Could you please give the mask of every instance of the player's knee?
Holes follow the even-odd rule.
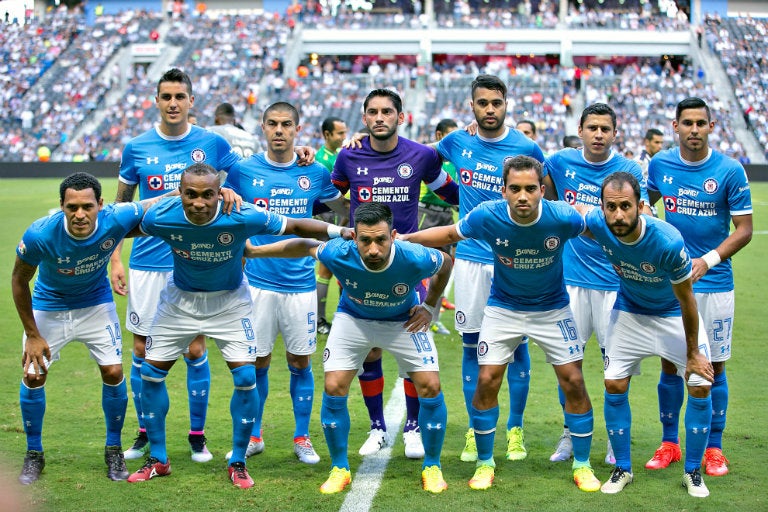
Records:
[[[158,381],[164,381],[167,376],[168,372],[157,367],[146,361],[141,365],[141,375],[143,380]]]
[[[189,346],[188,359],[195,360],[201,358],[205,353],[206,349],[205,336],[200,335],[191,342]]]
[[[250,364],[244,365],[231,369],[231,371],[235,388],[244,389],[255,388],[256,384],[256,370],[254,365]]]
[[[629,383],[628,380],[611,380],[605,379],[605,388],[607,393],[612,394],[622,394],[627,392]]]
[[[107,384],[112,386],[119,384],[123,380],[124,376],[123,372],[122,365],[109,365],[105,366],[100,366],[99,368],[101,373],[102,381]]]
[[[699,386],[688,386],[688,390],[689,396],[696,398],[706,398],[710,394],[711,388],[710,386],[701,385]]]
[[[146,342],[146,336],[138,335],[134,334],[133,354],[137,357],[142,359],[145,358]]]
[[[372,348],[366,357],[365,362],[372,362],[381,359],[382,355],[382,351],[381,348]]]
[[[308,367],[311,363],[311,359],[310,355],[300,355],[292,354],[286,351],[286,358],[287,364],[291,367],[299,369],[303,369]]]

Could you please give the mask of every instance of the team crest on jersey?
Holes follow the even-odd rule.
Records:
[[[574,191],[569,189],[565,189],[563,197],[564,197],[564,201],[571,205],[572,205],[576,204],[577,193]]]
[[[298,186],[304,191],[308,191],[311,187],[311,180],[306,176],[302,176],[297,179]]]
[[[706,192],[710,194],[713,194],[718,190],[719,186],[717,181],[713,178],[708,178],[710,179],[705,180],[703,184],[703,187]]]
[[[664,196],[663,199],[665,210],[671,212],[676,212],[677,206],[677,204],[676,197],[672,196]]]
[[[545,248],[550,251],[553,251],[557,249],[560,245],[560,241],[559,237],[555,236],[550,236],[545,239],[544,244]]]
[[[129,316],[129,320],[132,325],[138,325],[140,321],[139,315],[135,312],[131,312]]]
[[[604,357],[604,371],[607,370],[607,369],[609,365],[609,358],[606,354]]]
[[[269,205],[269,199],[267,198],[255,198],[254,200],[254,204],[257,208],[265,210],[268,209]]]
[[[115,244],[115,239],[111,238],[105,240],[101,243],[100,247],[102,251],[108,251],[114,248]]]
[[[163,190],[163,179],[162,175],[152,175],[147,177],[147,183],[148,189],[152,191]]]
[[[644,272],[648,274],[652,274],[656,272],[656,267],[652,264],[648,262],[643,262],[639,265],[643,271]]]
[[[206,154],[204,150],[199,148],[195,148],[197,149],[192,150],[191,155],[190,155],[193,162],[198,163],[205,161],[206,157]]]
[[[397,172],[400,177],[404,179],[410,178],[413,174],[413,169],[411,165],[407,163],[404,163],[399,165]]]
[[[477,352],[478,356],[485,356],[488,352],[488,344],[486,341],[482,341],[478,344],[477,348]]]
[[[514,263],[513,259],[505,256],[499,255],[497,255],[497,257],[502,264],[508,267],[513,268],[514,268]]]
[[[455,319],[457,324],[460,325],[464,325],[466,321],[466,317],[463,311],[461,311],[457,310],[455,314]]]
[[[176,254],[185,259],[190,259],[190,253],[187,251],[181,249],[175,248],[173,248],[173,250]]]
[[[392,291],[396,296],[402,296],[406,295],[409,291],[410,289],[408,285],[404,283],[398,283],[393,286]]]
[[[18,245],[18,249],[19,253],[23,255],[26,254],[27,250],[26,246],[23,240],[21,240]]]
[[[330,356],[330,350],[327,348],[325,348],[323,352],[323,361],[324,363],[327,362]]]
[[[362,203],[367,202],[371,202],[373,196],[372,191],[372,187],[358,187],[358,200]]]
[[[146,339],[145,350],[148,351],[151,349],[153,342],[152,338],[151,336],[147,336]]]
[[[227,245],[231,244],[234,240],[234,236],[232,233],[226,232],[222,232],[224,233],[220,233],[217,237],[217,241],[222,245]]]

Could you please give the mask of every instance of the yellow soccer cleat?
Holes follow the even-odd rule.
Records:
[[[442,492],[447,489],[448,485],[443,478],[442,472],[440,467],[433,465],[434,466],[425,467],[422,472],[422,486],[425,491],[437,494]]]
[[[595,492],[601,489],[601,482],[595,477],[593,469],[589,466],[584,466],[573,469],[573,478],[575,483],[580,490],[587,492]]]
[[[470,488],[476,490],[485,490],[491,488],[495,475],[495,469],[493,466],[486,464],[482,464],[476,468],[475,474],[469,482]]]
[[[330,473],[329,478],[320,486],[320,492],[324,494],[334,494],[343,491],[351,482],[351,474],[349,469],[341,468],[334,466]]]

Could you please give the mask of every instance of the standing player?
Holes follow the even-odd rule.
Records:
[[[370,202],[388,203],[395,212],[393,227],[400,233],[410,233],[418,230],[418,205],[421,182],[451,204],[458,204],[458,187],[441,167],[442,161],[434,149],[397,135],[397,129],[404,121],[401,97],[389,89],[375,89],[368,94],[363,105],[363,122],[370,131],[370,137],[362,138],[360,149],[344,149],[338,154],[331,180],[344,193],[350,191],[350,217],[359,205]],[[383,394],[384,383],[380,349],[375,347],[363,366],[363,371],[359,378],[371,422],[369,437],[359,451],[360,455],[370,455],[380,450],[387,442],[386,425],[384,421]],[[406,457],[421,458],[424,454],[418,422],[419,404],[417,390],[409,379],[405,379],[405,390],[407,415],[403,433]]]
[[[650,160],[663,148],[663,132],[655,128],[651,128],[647,130],[643,141],[644,148],[636,160],[640,166],[643,174],[644,179],[648,179],[648,171]]]
[[[316,154],[316,161],[323,165],[332,174],[337,155],[348,133],[348,129],[344,121],[337,117],[328,117],[322,122],[321,129],[324,143]],[[317,333],[327,335],[330,331],[331,324],[327,320],[327,295],[332,276],[330,272],[322,263],[317,262],[317,302],[318,308]],[[340,217],[333,211],[319,214],[319,218],[324,221],[342,226],[348,224],[348,216]]]
[[[459,215],[463,217],[483,201],[500,199],[503,188],[502,170],[506,160],[519,155],[530,156],[542,163],[544,159],[541,149],[531,140],[518,131],[507,128],[504,123],[507,109],[507,87],[497,76],[479,75],[471,84],[471,106],[478,125],[476,137],[464,131],[455,131],[437,143],[437,151],[456,166],[459,177],[460,191]],[[464,399],[470,426],[465,436],[466,441],[460,459],[469,462],[478,460],[472,421],[472,403],[478,376],[477,349],[479,333],[485,307],[490,293],[494,267],[494,257],[490,246],[484,240],[466,239],[459,242],[456,249],[455,294],[455,328],[462,334],[463,344],[462,373]],[[507,425],[507,459],[522,460],[528,455],[524,445],[523,417],[530,381],[530,360],[526,343],[519,345],[508,370],[510,409]]]
[[[532,120],[528,119],[524,119],[518,121],[515,126],[517,130],[530,139],[536,143],[536,128],[535,124]]]
[[[605,178],[614,172],[627,171],[634,175],[642,185],[642,198],[647,201],[647,194],[639,165],[611,150],[617,133],[617,121],[615,113],[611,107],[603,103],[596,103],[584,109],[579,122],[578,133],[583,143],[582,149],[563,149],[549,156],[545,163],[546,182],[551,184],[550,197],[555,197],[572,205],[595,206],[599,204],[601,186]],[[586,344],[594,332],[602,354],[605,349],[605,331],[619,285],[619,279],[599,246],[594,240],[582,236],[568,241],[564,253],[564,276],[580,338]],[[550,461],[566,461],[572,456],[572,444],[569,426],[567,420],[555,451],[550,457]],[[610,464],[615,463],[609,441],[605,461]],[[559,389],[561,407],[566,402],[561,389]]]
[[[709,147],[708,138],[714,126],[709,107],[700,98],[688,98],[678,103],[673,127],[679,138],[679,147],[660,152],[649,166],[649,188],[654,199],[663,198],[666,220],[680,230],[693,258],[693,289],[706,329],[715,376],[712,388],[712,423],[705,456],[706,475],[721,476],[728,473],[728,461],[722,453],[722,434],[725,427],[728,402],[728,386],[724,363],[730,358],[734,312],[734,286],[731,257],[748,244],[752,236],[752,208],[749,183],[742,165]],[[660,412],[663,429],[662,445],[646,465],[648,469],[660,469],[681,458],[678,436],[679,413],[683,402],[683,381],[674,374],[674,366],[662,358],[662,370],[658,387]],[[731,221],[736,229],[729,233]]]
[[[195,337],[206,334],[214,338],[232,374],[234,387],[230,408],[233,425],[233,453],[229,462],[229,476],[236,487],[250,488],[254,484],[245,467],[245,455],[259,403],[254,362],[256,358],[257,346],[252,302],[240,261],[248,238],[258,234],[299,234],[303,236],[323,236],[328,230],[329,224],[310,219],[291,219],[243,204],[240,211],[227,216],[221,211],[219,173],[208,164],[195,164],[183,170],[180,181],[181,198],[171,198],[157,204],[146,213],[141,225],[141,231],[168,243],[173,255],[173,274],[162,291],[146,347],[146,359],[141,367],[142,389],[141,399],[150,446],[150,455],[143,467],[129,477],[128,482],[139,482],[170,474],[171,468],[166,449],[165,420],[169,407],[165,378],[178,357]]]
[[[711,417],[710,386],[714,375],[708,356],[708,347],[692,289],[692,267],[690,258],[679,232],[668,224],[649,215],[641,215],[641,187],[635,175],[618,171],[607,178],[601,188],[602,208],[595,208],[585,215],[587,234],[596,240],[620,277],[620,286],[606,331],[605,376],[605,418],[607,430],[616,456],[616,466],[600,490],[611,495],[621,492],[633,479],[631,460],[631,414],[628,393],[632,375],[639,373],[641,360],[648,357],[661,356],[673,362],[680,376],[687,375],[689,396],[685,419],[686,429],[686,458],[683,485],[692,497],[706,497],[709,493],[700,475],[701,460],[707,440]]]
[[[582,374],[583,343],[578,336],[563,279],[563,243],[583,232],[584,222],[578,212],[561,202],[543,201],[542,166],[537,160],[526,156],[518,156],[504,161],[502,200],[483,202],[455,225],[433,228],[404,236],[406,240],[437,246],[469,238],[483,240],[492,247],[494,259],[494,277],[488,302],[484,312],[477,351],[480,368],[471,417],[477,446],[478,457],[475,474],[469,482],[471,489],[483,490],[491,487],[495,474],[493,451],[496,426],[499,417],[498,394],[508,362],[514,359],[516,349],[530,338],[542,348],[566,395],[565,413],[574,437],[573,479],[580,490],[591,492],[599,490],[601,484],[594,475],[589,459],[593,427],[593,412]]]
[[[87,173],[74,173],[60,183],[60,211],[37,221],[28,228],[17,248],[17,256],[12,275],[13,300],[24,329],[23,348],[23,377],[19,391],[22,416],[27,442],[27,450],[19,480],[21,484],[27,485],[37,481],[45,465],[42,441],[42,430],[46,404],[45,386],[50,365],[59,359],[62,348],[71,341],[78,340],[86,345],[92,357],[98,364],[102,380],[102,405],[106,422],[105,461],[108,469],[107,476],[113,480],[125,480],[128,476],[121,446],[121,435],[128,399],[122,367],[122,339],[114,302],[109,286],[106,267],[115,244],[138,225],[143,214],[143,206],[135,203],[103,206],[100,182]],[[28,285],[39,267],[39,274],[32,294]]]
[[[245,269],[255,310],[254,315],[257,338],[256,380],[260,401],[246,457],[263,452],[262,422],[264,407],[269,391],[268,373],[277,336],[282,334],[290,377],[290,392],[295,419],[294,452],[301,462],[313,464],[320,460],[309,438],[309,426],[314,394],[314,380],[310,358],[317,348],[317,309],[313,258],[307,257],[286,261],[269,258],[247,260]],[[255,204],[271,212],[294,218],[311,218],[314,201],[319,201],[332,207],[341,216],[347,216],[348,209],[340,193],[331,182],[329,173],[319,163],[298,167],[294,143],[300,128],[298,111],[290,103],[278,102],[268,106],[263,115],[262,130],[267,142],[267,150],[242,161],[231,169],[224,185],[242,196],[247,203]],[[260,235],[250,239],[253,244],[262,245],[274,242],[277,237],[270,235]]]
[[[400,373],[409,375],[417,389],[420,406],[418,424],[423,433],[424,459],[422,470],[422,488],[428,492],[439,493],[447,488],[441,472],[440,459],[447,419],[447,411],[440,386],[438,354],[428,327],[451,272],[451,260],[445,253],[394,239],[393,214],[387,205],[376,202],[369,202],[359,206],[354,213],[355,241],[336,239],[317,247],[316,242],[308,240],[292,240],[287,242],[324,262],[341,281],[343,290],[324,354],[325,388],[321,413],[321,421],[332,460],[330,476],[320,489],[323,494],[340,493],[351,481],[348,448],[350,421],[347,401],[350,385],[372,347],[385,347],[397,360]],[[423,277],[432,279],[426,297],[422,301],[416,291]],[[280,242],[272,250],[272,255],[293,256]]]
[[[207,127],[207,130],[219,134],[227,140],[232,148],[232,150],[242,158],[247,158],[254,154],[261,152],[261,145],[257,137],[243,129],[236,120],[234,106],[226,102],[218,105],[214,112],[214,126]]]

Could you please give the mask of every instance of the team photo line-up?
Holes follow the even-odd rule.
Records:
[[[100,369],[106,433],[104,454],[108,479],[138,483],[172,473],[166,446],[167,376],[181,355],[186,366],[190,424],[188,440],[193,462],[212,461],[204,433],[211,380],[206,337],[215,341],[232,375],[232,449],[226,456],[231,484],[244,489],[255,486],[245,462],[266,449],[262,426],[273,349],[279,334],[284,342],[295,428],[293,453],[305,465],[321,462],[309,432],[316,392],[311,357],[324,335],[320,422],[330,457],[330,472],[319,492],[340,493],[353,481],[348,455],[350,386],[358,377],[371,428],[358,454],[369,457],[394,442],[384,418],[382,349],[391,353],[404,380],[406,419],[403,429],[405,457],[422,460],[421,487],[432,494],[447,490],[440,459],[448,420],[434,335],[452,332],[439,319],[441,308],[454,310],[454,328],[462,338],[461,380],[468,420],[460,460],[476,464],[467,485],[477,491],[491,488],[495,477],[494,442],[500,413],[498,395],[506,374],[510,407],[505,433],[507,461],[526,459],[523,418],[530,382],[529,342],[537,343],[556,372],[564,429],[549,460],[572,463],[569,476],[581,491],[617,494],[632,482],[630,381],[645,357],[661,358],[658,404],[662,427],[661,445],[644,466],[653,471],[683,460],[682,486],[693,498],[710,495],[702,475],[720,477],[729,473],[722,443],[729,397],[725,365],[730,356],[735,305],[731,257],[752,240],[752,208],[749,184],[742,164],[710,147],[708,138],[716,123],[706,102],[694,96],[678,102],[672,126],[680,145],[664,150],[662,132],[649,129],[640,159],[631,160],[611,149],[618,130],[615,111],[604,102],[586,106],[578,121],[578,135],[563,141],[563,148],[546,156],[535,142],[535,123],[522,119],[514,129],[506,124],[508,87],[496,75],[477,75],[467,95],[476,121],[462,131],[451,118],[438,123],[433,144],[420,144],[397,134],[405,119],[401,97],[391,89],[373,89],[362,103],[363,130],[351,137],[343,120],[330,116],[321,124],[325,144],[317,150],[296,144],[302,128],[297,107],[283,100],[270,104],[262,114],[262,142],[238,126],[231,104],[218,105],[214,128],[196,127],[188,118],[195,99],[190,76],[175,67],[159,78],[155,100],[160,119],[154,128],[130,140],[123,149],[115,203],[105,204],[98,179],[80,171],[60,182],[60,210],[32,223],[18,244],[12,276],[12,294],[23,329],[23,373],[19,397],[27,448],[18,482],[27,486],[40,479],[45,463],[42,435],[48,369],[71,340],[83,342]],[[581,367],[585,345],[594,334],[604,361],[605,462],[614,467],[603,481],[589,464],[595,417]],[[128,296],[124,327],[133,334],[132,362],[128,378],[123,373],[121,328],[113,294]],[[124,451],[121,437],[129,399],[127,379],[140,430]],[[328,288],[336,281],[342,290],[331,323],[327,308]],[[678,424],[687,389],[684,460]],[[122,260],[123,238],[133,238],[127,273]],[[146,459],[132,474],[125,461]],[[444,296],[453,285],[455,305]]]

